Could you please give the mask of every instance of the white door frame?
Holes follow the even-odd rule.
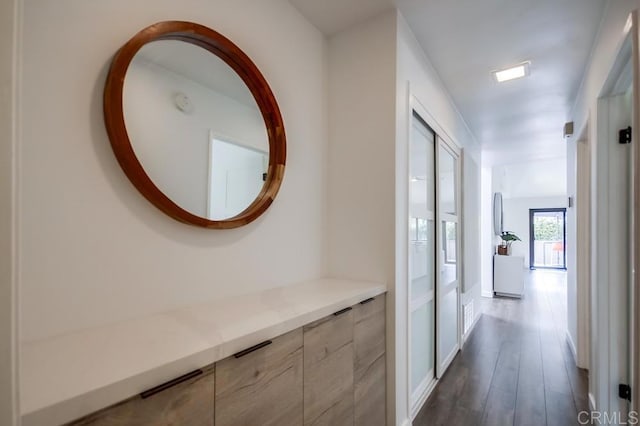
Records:
[[[588,119],[584,131],[576,143],[576,191],[575,208],[576,212],[574,216],[576,233],[573,243],[576,254],[575,270],[576,286],[576,308],[577,338],[575,351],[577,367],[588,369],[590,361],[590,308],[591,236],[590,220],[591,216],[591,144],[589,134],[589,122]]]
[[[631,313],[629,356],[630,356],[630,384],[632,391],[630,409],[637,413],[640,409],[640,310],[640,279],[639,275],[640,267],[640,197],[637,193],[640,189],[640,154],[639,139],[635,136],[640,128],[640,83],[640,33],[638,11],[632,12],[632,28],[631,32],[632,44],[632,69],[634,89],[633,94],[633,105],[632,128],[635,134],[632,133],[632,172],[633,176],[631,184],[632,204],[631,227],[632,231],[631,242],[631,258],[632,276],[631,289],[632,293],[630,309]]]
[[[596,134],[592,144],[591,159],[592,208],[591,223],[592,235],[591,258],[591,341],[592,349],[590,363],[589,397],[593,409],[625,417],[629,404],[618,396],[618,383],[629,383],[629,316],[627,312],[629,301],[630,278],[629,231],[631,207],[629,200],[631,195],[621,188],[630,184],[630,146],[618,144],[618,130],[631,124],[630,108],[634,100],[621,93],[631,79],[624,74],[629,69],[632,53],[632,38],[628,35],[620,48],[597,103],[596,120]]]
[[[436,143],[434,157],[437,172],[437,158],[438,140],[442,141],[451,150],[458,153],[458,187],[457,202],[459,224],[457,249],[458,261],[458,282],[457,313],[458,321],[457,336],[458,346],[449,360],[447,367],[461,346],[462,338],[461,315],[461,298],[462,278],[461,274],[462,256],[461,245],[463,214],[461,207],[463,193],[461,176],[462,164],[462,149],[444,128],[440,125],[429,111],[411,91],[409,87],[408,92],[409,103],[408,108],[408,118],[406,123],[408,135],[410,135],[414,110],[436,134]],[[407,331],[407,351],[406,356],[407,368],[406,372],[407,400],[407,408],[411,419],[413,420],[435,387],[440,376],[438,372],[438,346],[437,317],[439,310],[438,296],[437,292],[439,277],[436,273],[435,322],[435,352],[434,357],[436,364],[436,378],[425,390],[421,398],[412,407],[411,394],[411,362],[410,358],[411,318],[410,300],[407,299],[406,311]],[[437,232],[439,219],[436,215],[435,229]],[[409,260],[407,255],[405,268],[409,268]],[[408,154],[404,161],[409,161]],[[406,175],[407,182],[410,177]],[[407,291],[407,297],[411,292]],[[436,206],[438,201],[436,197]]]

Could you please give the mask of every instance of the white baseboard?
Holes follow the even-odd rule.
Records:
[[[578,364],[578,357],[576,347],[574,342],[568,330],[566,333],[566,337],[567,341],[569,344],[574,360],[577,366]]]
[[[483,297],[492,298],[494,297],[494,293],[491,291],[484,291],[484,289],[481,293],[482,298]]]
[[[411,426],[411,420],[407,419],[406,420],[402,422],[401,426]]]
[[[479,320],[481,315],[483,315],[481,313],[477,313],[471,325],[466,334],[464,334],[462,338],[463,342],[467,342],[466,341],[473,331]]]
[[[412,407],[410,418],[412,419],[410,425],[421,410],[438,383],[438,379],[433,379],[425,389],[423,393],[413,408]]]

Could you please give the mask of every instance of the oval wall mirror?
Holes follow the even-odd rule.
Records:
[[[496,192],[494,193],[493,208],[493,224],[494,234],[498,236],[502,234],[503,230],[503,202],[502,193]]]
[[[206,27],[191,22],[169,21],[155,24],[140,31],[119,50],[113,60],[105,85],[104,104],[105,123],[114,153],[123,170],[134,185],[151,203],[170,216],[185,223],[210,228],[235,228],[255,220],[270,206],[279,189],[284,173],[286,154],[286,140],[282,118],[276,100],[265,79],[247,55],[225,37]]]

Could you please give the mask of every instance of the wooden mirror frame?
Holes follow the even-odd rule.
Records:
[[[118,162],[129,179],[144,197],[163,212],[181,222],[197,226],[215,229],[228,229],[243,226],[257,219],[272,203],[280,187],[284,174],[286,158],[286,140],[283,122],[277,102],[267,82],[256,66],[246,54],[231,41],[214,30],[195,23],[179,21],[167,21],[154,24],[140,31],[118,50],[112,62],[106,81],[104,93],[104,119],[111,145]],[[222,220],[212,220],[195,215],[179,206],[165,195],[154,183],[147,174],[134,152],[125,125],[123,105],[123,90],[126,73],[135,55],[145,44],[158,40],[179,40],[204,48],[221,59],[233,69],[248,87],[255,99],[265,123],[269,145],[269,162],[266,181],[257,197],[244,211],[233,217]]]

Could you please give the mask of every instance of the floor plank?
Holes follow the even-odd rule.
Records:
[[[568,395],[551,391],[545,391],[546,396],[547,416],[547,426],[560,426],[575,425],[579,424],[577,420],[578,418],[573,399]]]
[[[544,386],[544,375],[542,365],[542,360],[539,334],[538,330],[528,330],[523,334],[521,348],[521,358],[519,370],[516,409],[514,425],[519,426],[534,426],[546,424],[546,406]]]
[[[513,425],[515,412],[515,406],[516,396],[515,392],[508,391],[494,387],[491,388],[485,407],[482,424],[484,426],[509,426]]]
[[[566,276],[564,272],[539,270],[527,274],[524,297],[520,299],[499,298],[483,299],[481,317],[471,335],[414,420],[412,425],[429,426],[437,425],[460,426],[478,425],[559,426],[572,426],[577,424],[577,412],[588,409],[588,373],[576,367],[571,351],[566,341]]]

